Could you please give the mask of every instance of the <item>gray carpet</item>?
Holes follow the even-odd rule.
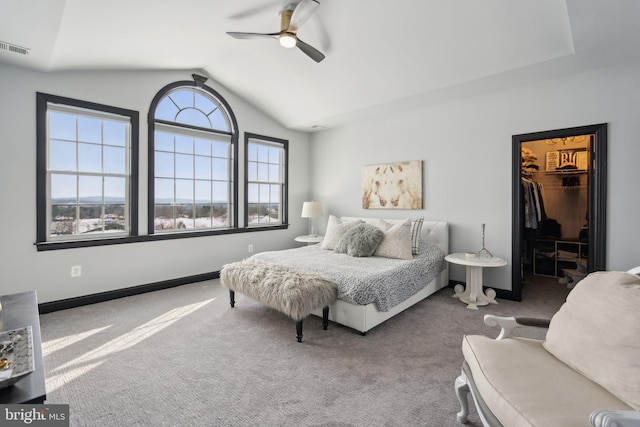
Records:
[[[455,426],[459,406],[453,387],[463,359],[460,348],[463,334],[497,335],[497,330],[483,325],[483,314],[550,316],[561,306],[568,291],[554,280],[542,280],[524,287],[522,303],[503,300],[474,312],[452,296],[452,289],[446,288],[362,336],[353,330],[331,323],[327,331],[322,330],[321,319],[312,316],[304,322],[304,343],[296,343],[294,321],[241,295],[236,294],[236,308],[230,308],[226,290],[213,280],[43,315],[41,322],[49,403],[70,404],[71,426]],[[476,411],[472,408],[469,426],[481,426]],[[544,332],[527,328],[523,336],[542,337]]]

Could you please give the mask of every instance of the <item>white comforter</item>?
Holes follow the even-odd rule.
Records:
[[[286,250],[265,252],[254,255],[253,259],[289,266],[320,274],[338,285],[338,298],[354,304],[363,305],[375,303],[380,311],[386,312],[423,288],[445,268],[444,252],[435,245],[422,241],[420,254],[414,256],[414,260],[403,260],[379,257],[353,257],[330,250],[322,250],[319,244]]]

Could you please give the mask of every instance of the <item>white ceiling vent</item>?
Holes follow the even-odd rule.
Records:
[[[2,41],[0,41],[0,50],[4,50],[24,55],[28,54],[30,49]]]

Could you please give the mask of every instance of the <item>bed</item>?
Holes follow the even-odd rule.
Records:
[[[350,217],[330,217],[325,240],[321,243],[288,250],[263,252],[255,255],[245,261],[295,270],[321,276],[336,284],[337,298],[328,304],[328,320],[356,330],[364,335],[371,329],[448,285],[448,268],[444,257],[448,252],[448,223],[443,221],[421,221]],[[328,240],[337,236],[330,232],[332,220],[337,224],[364,224],[378,226],[382,223],[395,229],[408,223],[411,227],[413,251],[402,260],[383,256],[351,256],[331,250]],[[309,313],[327,319],[327,310],[323,307],[317,307]],[[390,240],[389,235],[385,233],[385,239]]]

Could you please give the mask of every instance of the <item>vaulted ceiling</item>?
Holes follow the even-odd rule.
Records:
[[[626,61],[637,61],[640,56],[640,0],[458,0],[319,0],[320,6],[298,32],[299,37],[325,54],[327,59],[317,64],[297,49],[285,49],[275,40],[240,40],[229,37],[227,31],[276,33],[280,29],[279,11],[286,5],[300,0],[108,0],[3,0],[0,16],[0,45],[0,62],[45,71],[70,70],[200,70],[286,127],[307,131],[338,125],[350,120],[405,108],[415,103],[444,102],[463,96]],[[9,50],[8,45],[29,49],[26,56]]]

